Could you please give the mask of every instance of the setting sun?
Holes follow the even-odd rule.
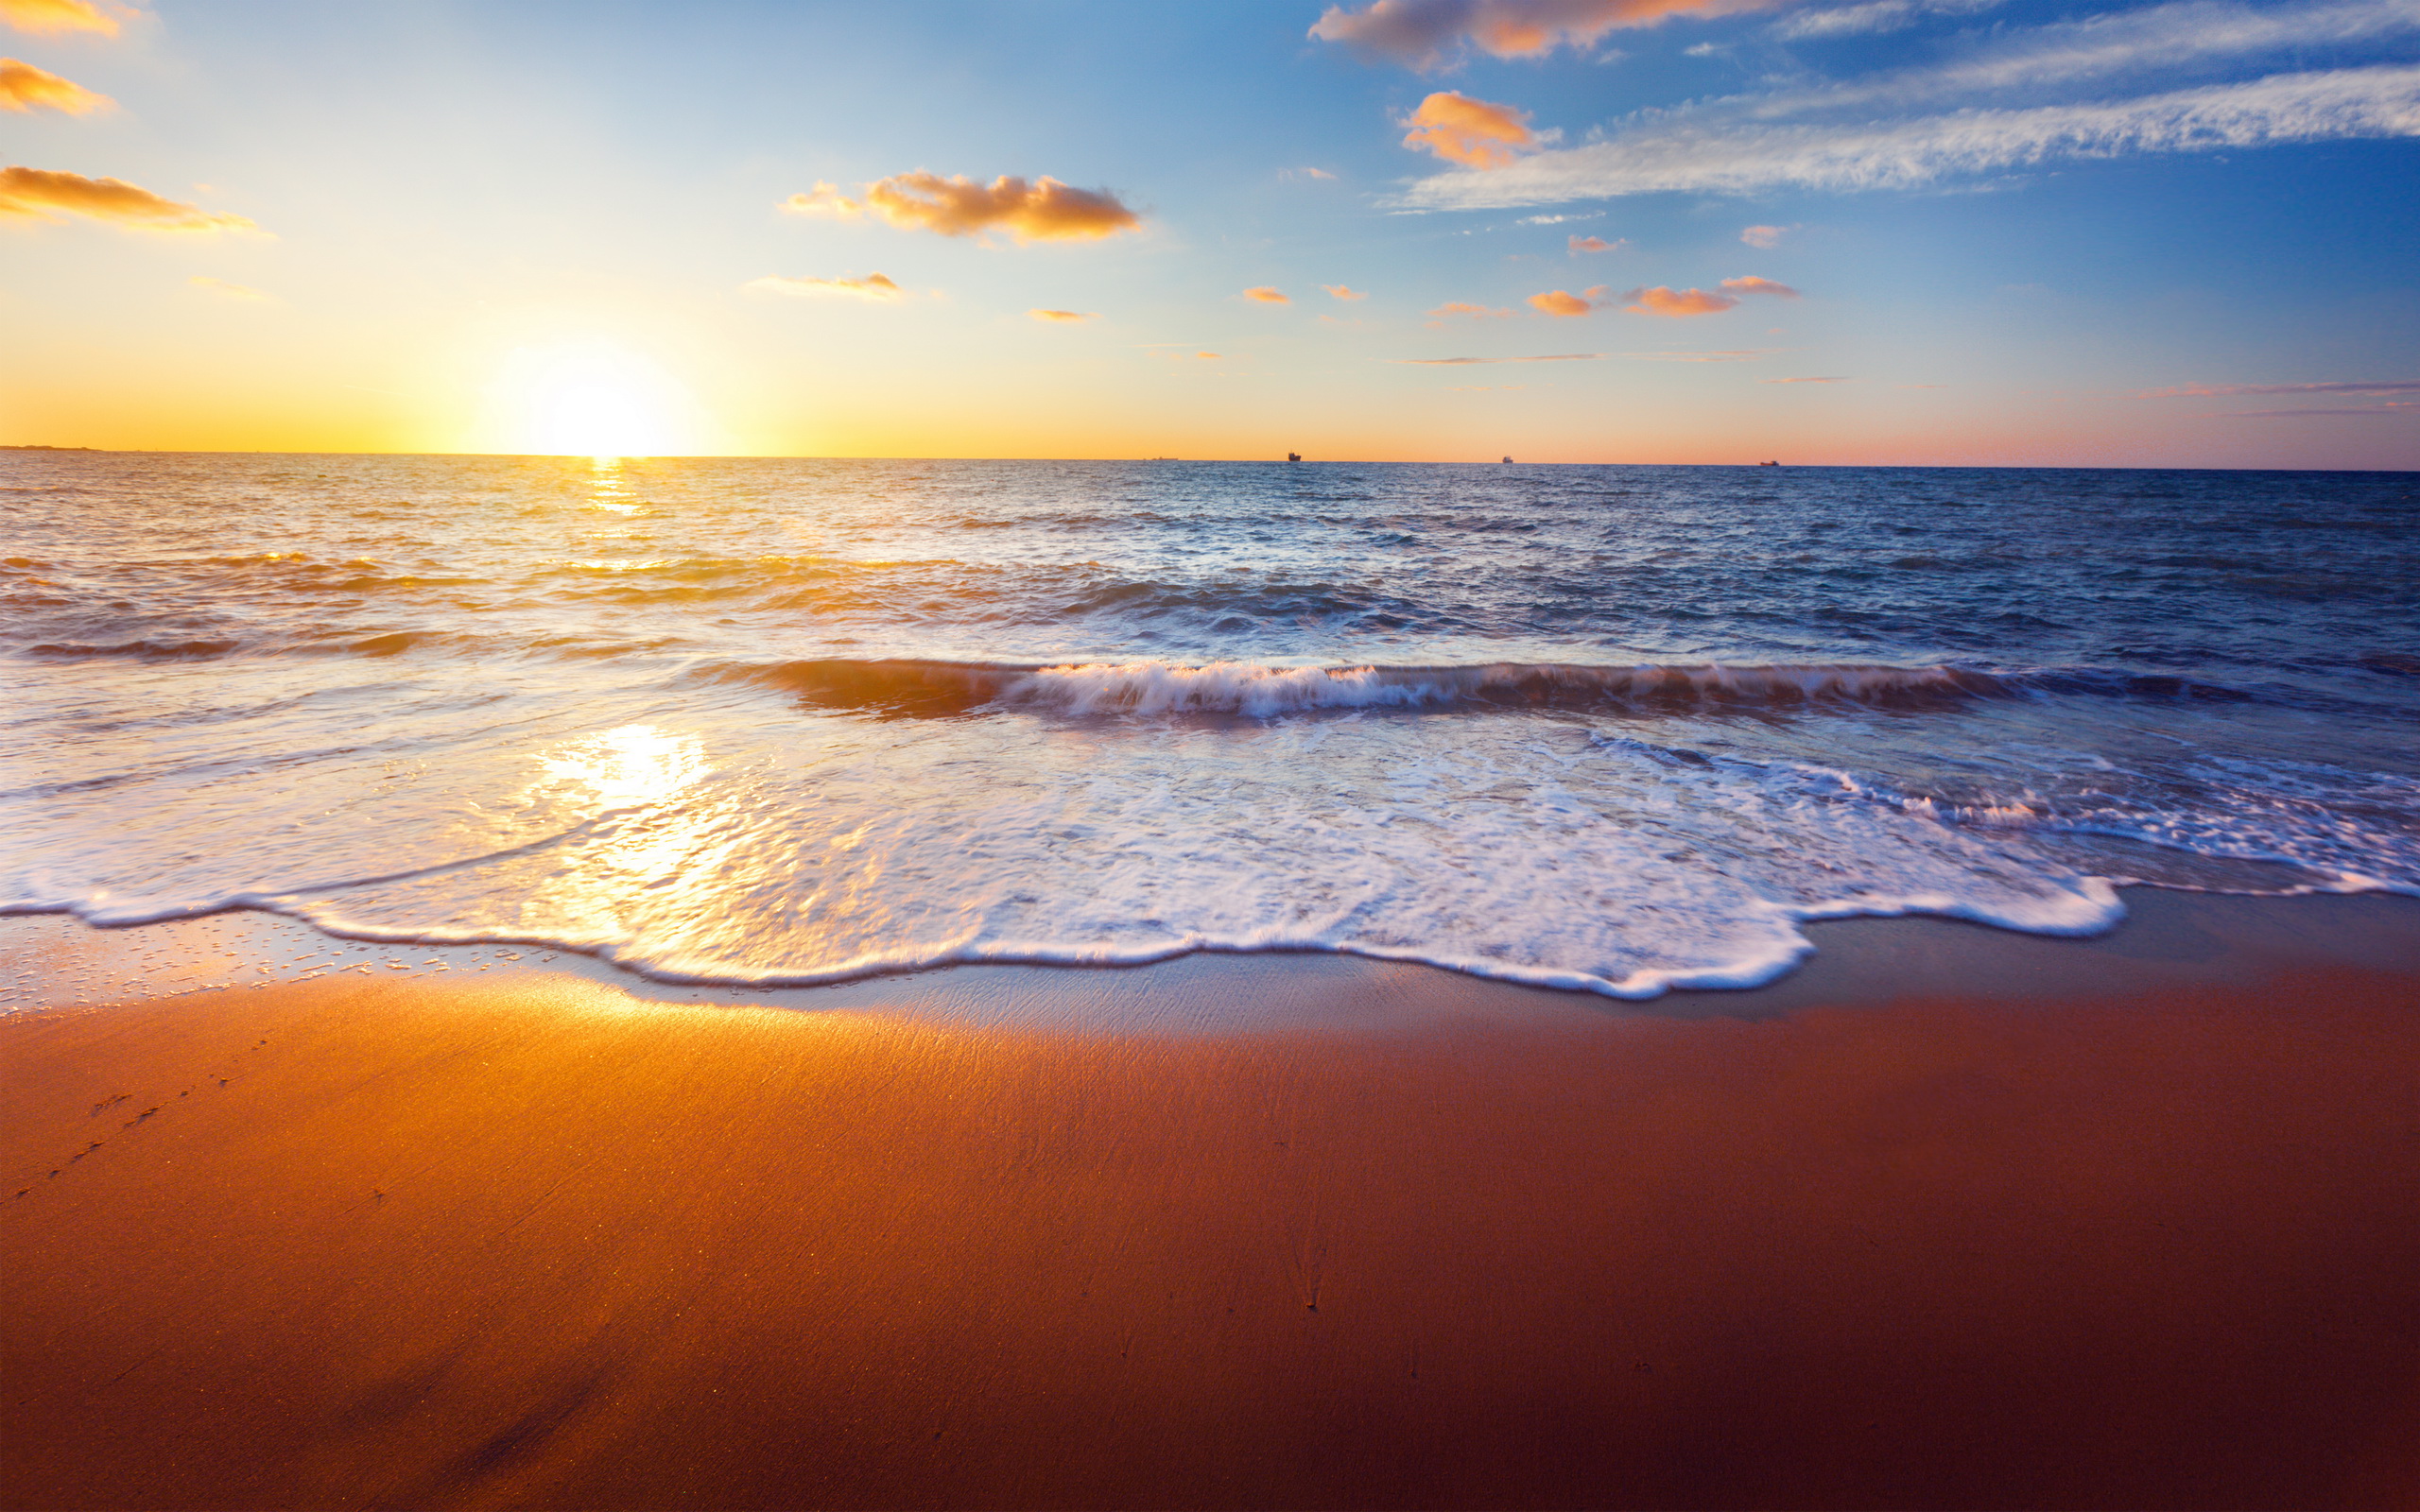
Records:
[[[668,455],[685,452],[694,444],[687,422],[690,399],[680,384],[657,364],[607,342],[586,342],[544,348],[519,348],[510,352],[489,394],[488,425],[496,449],[528,454],[607,456]]]

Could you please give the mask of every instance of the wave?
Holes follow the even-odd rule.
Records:
[[[1461,666],[1286,667],[1241,661],[1191,664],[1158,660],[1048,665],[934,661],[829,659],[710,669],[709,676],[778,687],[820,706],[932,716],[1024,706],[1075,715],[1236,714],[1259,718],[1320,710],[1445,708],[1455,706],[1631,710],[1647,712],[1784,711],[1833,706],[1917,710],[2037,694],[2080,694],[2135,698],[2243,701],[2253,694],[2186,679],[2073,668],[2007,672],[1967,667],[1845,664],[1658,665],[1502,662]]]

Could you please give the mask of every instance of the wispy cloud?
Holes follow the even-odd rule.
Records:
[[[1800,291],[1788,285],[1756,276],[1743,276],[1720,280],[1720,287],[1736,295],[1760,295],[1789,299],[1801,298]]]
[[[1927,13],[1971,13],[1994,8],[2002,0],[1867,0],[1860,4],[1805,11],[1775,23],[1772,34],[1784,40],[1801,40],[1896,31],[1917,24]]]
[[[1830,384],[1853,381],[1846,376],[1793,376],[1763,379],[1762,383],[1775,385],[1822,384]]]
[[[1426,312],[1430,325],[1442,325],[1447,321],[1459,318],[1483,319],[1511,318],[1513,312],[1507,308],[1492,308],[1481,304],[1463,301],[1449,301]]]
[[[1443,160],[1483,170],[1504,166],[1538,145],[1538,137],[1529,129],[1529,113],[1509,106],[1465,96],[1457,92],[1441,92],[1428,94],[1414,111],[1397,123],[1410,129],[1402,140],[1403,146],[1430,153]]]
[[[860,278],[825,278],[769,276],[754,280],[744,285],[746,289],[795,297],[815,298],[838,298],[878,302],[892,302],[903,299],[903,292],[893,280],[881,273],[875,272]]]
[[[1335,173],[1314,166],[1282,168],[1278,172],[1278,178],[1283,181],[1293,181],[1302,180],[1333,180],[1338,177]]]
[[[112,105],[112,99],[36,66],[12,58],[0,58],[0,109],[24,113],[42,107],[69,114],[85,114]]]
[[[787,213],[852,219],[870,214],[894,227],[958,237],[1002,232],[1018,241],[1097,239],[1141,229],[1141,217],[1107,190],[1080,191],[1046,176],[1030,182],[1020,177],[1001,176],[986,186],[961,175],[947,179],[920,169],[863,185],[861,199],[843,196],[833,183],[819,180],[812,191],[791,195],[782,205]]]
[[[1737,298],[1715,293],[1693,287],[1677,291],[1668,286],[1634,288],[1622,297],[1634,302],[1624,306],[1627,312],[1679,318],[1715,314],[1736,308],[1739,301]]]
[[[1599,352],[1514,356],[1484,357],[1464,356],[1432,359],[1388,359],[1395,365],[1431,366],[1460,366],[1601,360],[1606,354]]]
[[[2295,394],[2345,395],[2420,392],[2420,380],[2397,380],[2376,382],[2331,382],[2281,385],[2209,385],[2192,384],[2143,392],[2131,397],[2155,399],[2238,396],[2279,396]]]
[[[1567,237],[1567,254],[1573,256],[1617,251],[1629,245],[1627,238],[1610,241],[1592,235],[1584,237],[1575,235]]]
[[[1782,353],[1789,349],[1732,349],[1706,351],[1667,351],[1648,352],[1638,352],[1619,353],[1624,358],[1633,360],[1669,361],[1703,363],[1760,360]]]
[[[1357,301],[1368,298],[1367,291],[1357,291],[1344,284],[1329,285],[1322,284],[1322,288],[1332,297],[1340,301]]]
[[[0,18],[17,29],[35,34],[48,34],[80,30],[113,36],[119,31],[118,20],[89,0],[0,0]]]
[[[1600,285],[1586,289],[1582,295],[1575,296],[1564,290],[1557,289],[1530,296],[1526,302],[1549,317],[1575,318],[1590,315],[1606,301],[1607,286]]]
[[[2241,83],[2204,86],[2121,101],[1981,110],[1893,121],[1768,123],[1713,110],[1643,112],[1605,141],[1535,153],[1491,173],[1446,173],[1413,183],[1398,204],[1416,209],[1495,209],[1655,192],[1749,193],[1778,188],[1849,191],[1919,187],[1948,177],[2029,168],[2070,159],[2242,148],[2294,142],[2420,136],[2420,66],[2382,65],[2279,75]]]
[[[1274,286],[1264,285],[1251,287],[1241,291],[1240,297],[1251,301],[1272,304],[1290,304],[1291,299]]]
[[[207,275],[195,275],[188,279],[188,284],[196,289],[219,297],[241,301],[257,302],[277,302],[272,296],[248,286]]]
[[[1058,309],[1035,308],[1028,311],[1029,317],[1039,321],[1054,323],[1069,323],[1085,321],[1098,318],[1098,314]]]
[[[2239,65],[2243,59],[2272,54],[2290,56],[2420,30],[2420,7],[2410,0],[2331,0],[2256,9],[2231,0],[2176,0],[2168,4],[2035,26],[1991,30],[1945,61],[1819,87],[1780,92],[1753,102],[1754,114],[1772,117],[1878,104],[1904,107],[1941,101],[1969,104],[1996,94],[2155,73],[2177,84],[2192,72]]]
[[[1744,228],[1738,238],[1744,244],[1756,249],[1769,250],[1776,248],[1787,233],[1798,228],[1766,225],[1757,225]]]
[[[1693,13],[1706,15],[1762,9],[1773,0],[1377,0],[1355,9],[1332,5],[1308,32],[1315,39],[1345,44],[1361,53],[1426,70],[1450,63],[1467,45],[1499,58],[1540,57],[1564,44],[1583,49],[1613,29],[1649,26],[1670,15]]]
[[[2209,418],[2295,418],[2327,416],[2366,416],[2394,415],[2420,412],[2420,403],[2390,402],[2379,405],[2361,407],[2280,409],[2254,411],[2235,411]]]
[[[0,216],[49,218],[64,212],[132,229],[185,232],[258,230],[251,219],[229,214],[206,212],[192,204],[170,200],[152,192],[112,178],[93,179],[71,173],[10,166],[0,169]]]

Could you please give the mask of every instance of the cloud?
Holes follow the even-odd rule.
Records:
[[[1705,351],[1670,351],[1649,352],[1624,352],[1617,355],[1634,360],[1672,361],[1703,363],[1760,360],[1780,353],[1789,349],[1732,349]]]
[[[113,105],[112,100],[40,68],[12,58],[0,58],[0,110],[28,113],[37,107],[52,109],[67,114],[83,114]]]
[[[1601,360],[1606,354],[1593,352],[1498,357],[1479,357],[1464,356],[1437,359],[1391,359],[1395,365],[1436,366],[1455,366]]]
[[[1607,290],[1606,286],[1599,285],[1585,290],[1583,295],[1575,296],[1560,288],[1531,296],[1525,301],[1546,315],[1564,318],[1582,317],[1591,314],[1604,302]]]
[[[1481,170],[1502,167],[1537,145],[1538,139],[1528,126],[1529,114],[1514,108],[1468,97],[1455,92],[1441,92],[1428,94],[1415,111],[1397,123],[1411,129],[1402,140],[1402,146],[1428,152],[1441,159]]]
[[[1248,288],[1242,291],[1239,297],[1252,301],[1273,304],[1290,304],[1290,298],[1273,286],[1262,285]]]
[[[1828,384],[1852,381],[1850,378],[1842,376],[1806,376],[1804,377],[1790,377],[1770,378],[1760,381],[1767,384],[1783,385],[1808,384]]]
[[[1785,235],[1797,228],[1767,225],[1755,225],[1743,229],[1738,239],[1744,244],[1755,249],[1770,250],[1776,247]]]
[[[1634,289],[1622,297],[1634,302],[1624,307],[1628,312],[1672,317],[1688,317],[1720,313],[1736,307],[1739,301],[1737,298],[1695,288],[1676,291],[1666,285]]]
[[[1431,323],[1442,323],[1445,320],[1465,317],[1476,319],[1510,318],[1512,313],[1510,309],[1498,308],[1492,309],[1481,304],[1452,301],[1428,311],[1426,315]]]
[[[881,302],[898,301],[904,293],[893,281],[882,273],[875,272],[861,278],[822,278],[769,276],[750,282],[743,288],[797,297],[832,297]]]
[[[1896,31],[1916,25],[1927,13],[1971,13],[1994,8],[2002,0],[1869,0],[1861,4],[1799,13],[1775,24],[1772,33],[1782,40],[1799,40]]]
[[[1772,0],[1375,0],[1357,10],[1332,5],[1308,32],[1314,39],[1345,44],[1365,55],[1384,58],[1425,71],[1448,62],[1466,43],[1498,58],[1542,57],[1563,44],[1584,49],[1610,30],[1651,25],[1668,16],[1688,13],[1709,15],[1765,8]]]
[[[1334,180],[1338,177],[1335,173],[1313,166],[1279,169],[1278,176],[1282,181],[1294,181],[1299,180]]]
[[[1109,192],[1078,190],[1046,176],[1030,182],[1020,177],[1001,176],[986,186],[961,175],[947,179],[923,170],[892,176],[862,186],[863,199],[849,198],[829,182],[820,180],[811,192],[792,195],[781,204],[787,213],[854,219],[869,213],[893,227],[960,237],[1002,231],[1018,241],[1097,239],[1141,228],[1140,216]]]
[[[266,302],[276,302],[272,296],[252,288],[207,275],[195,275],[187,280],[190,286],[221,297],[244,301]]]
[[[18,30],[38,34],[84,30],[113,36],[119,31],[119,22],[88,0],[0,0],[0,18]]]
[[[2261,386],[2240,385],[2209,386],[2195,384],[2140,393],[2130,397],[2161,399],[2232,396],[2274,396],[2295,394],[2385,394],[2420,392],[2420,380],[2398,380],[2369,383],[2356,382],[2336,382]]]
[[[2400,414],[2420,409],[2420,404],[2409,402],[2392,402],[2370,407],[2313,408],[2229,412],[2208,418],[2294,418],[2326,416],[2370,416]]]
[[[1949,176],[2029,168],[2066,160],[2153,152],[2198,152],[2296,142],[2420,136],[2420,66],[2385,65],[2282,75],[2113,102],[1983,110],[1898,121],[1776,124],[1703,119],[1686,112],[1634,115],[1633,129],[1578,147],[1539,152],[1490,174],[1440,174],[1413,184],[1397,208],[1434,209],[1503,208],[1657,192],[1749,193],[1778,188],[1853,191],[1919,187]]]
[[[1221,353],[1205,351],[1199,351],[1194,353],[1196,359],[1201,360],[1214,361],[1222,359]]]
[[[255,223],[242,216],[203,211],[194,205],[169,200],[149,191],[112,178],[90,179],[72,173],[11,166],[0,169],[0,217],[11,215],[44,218],[59,213],[76,214],[130,228],[172,232],[256,231]]]
[[[1329,285],[1322,284],[1322,289],[1339,301],[1351,301],[1365,300],[1368,296],[1366,291],[1357,291],[1344,284]]]
[[[1035,308],[1027,312],[1031,318],[1046,322],[1078,322],[1098,318],[1098,314],[1058,309]]]
[[[1608,241],[1594,235],[1584,237],[1574,235],[1567,238],[1567,255],[1576,256],[1591,253],[1602,253],[1621,249],[1629,245],[1627,238]]]
[[[1720,280],[1720,287],[1739,295],[1768,295],[1780,298],[1797,299],[1802,297],[1799,291],[1789,286],[1755,275]]]
[[[1991,94],[2127,75],[2160,74],[2180,84],[2179,72],[2234,66],[2241,58],[2272,52],[2289,56],[2420,29],[2420,9],[2406,0],[2336,0],[2255,9],[2233,0],[2177,0],[2171,3],[2031,27],[1994,29],[1945,62],[1770,96],[1754,103],[1754,113],[1768,118],[1818,111],[1947,101],[1967,106]]]

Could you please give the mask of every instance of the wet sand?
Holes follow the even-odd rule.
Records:
[[[362,976],[24,1012],[0,1020],[0,1268],[7,1276],[0,1490],[9,1507],[1568,1506],[2414,1506],[2420,1491],[2420,904],[2380,900],[2145,900],[2134,924],[2102,941],[2046,941],[1927,919],[1818,926],[1823,956],[1776,988],[1625,1005],[1337,957],[1198,957],[1127,972],[968,969],[732,1004],[536,961],[486,974]],[[95,946],[175,956],[192,936],[126,930]],[[38,980],[80,944],[26,931]]]

